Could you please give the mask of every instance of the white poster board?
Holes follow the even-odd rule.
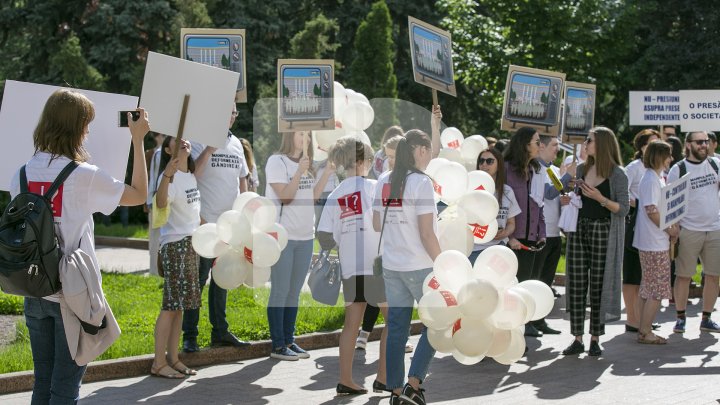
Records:
[[[239,75],[238,73],[149,51],[140,101],[140,106],[148,110],[151,130],[163,134],[173,136],[177,136],[184,97],[186,93],[190,95],[183,137],[195,142],[220,148],[225,146]]]
[[[11,179],[16,170],[30,159],[34,153],[33,134],[46,102],[50,95],[61,87],[7,80],[5,86],[2,105],[0,109],[0,142],[3,146],[0,156],[0,190],[8,191]],[[138,97],[77,89],[73,89],[89,98],[93,102],[95,110],[95,119],[89,124],[89,135],[84,145],[90,155],[89,162],[101,168],[118,180],[124,180],[128,160],[131,137],[128,128],[118,127],[118,111],[133,110],[137,107]]]
[[[720,130],[720,90],[681,90],[680,97],[681,131],[685,132],[702,131],[713,131]]]
[[[660,214],[660,229],[664,229],[680,221],[687,213],[689,198],[689,182],[690,176],[686,175],[665,186],[661,190],[661,197],[659,206]]]
[[[649,126],[676,125],[680,124],[680,96],[679,92],[641,91],[629,91],[630,123],[631,126]]]

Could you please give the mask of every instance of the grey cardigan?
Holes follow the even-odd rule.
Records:
[[[625,218],[629,211],[628,179],[623,167],[617,166],[613,170],[609,178],[610,186],[610,200],[616,202],[620,205],[620,210],[616,213],[611,213],[611,219],[606,256],[601,299],[600,318],[603,323],[618,321],[621,317],[621,291],[622,285],[621,274],[623,262],[625,229]],[[585,164],[580,164],[577,168],[577,176],[582,178],[585,168]]]

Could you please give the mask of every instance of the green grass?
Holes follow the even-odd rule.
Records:
[[[122,331],[121,337],[98,359],[111,359],[153,353],[154,347],[153,331],[155,322],[160,310],[162,299],[162,279],[155,276],[112,274],[105,273],[103,277],[103,287],[107,298]],[[266,305],[270,289],[264,288],[251,289],[242,287],[228,292],[227,318],[231,331],[243,340],[263,340],[270,338],[266,312]],[[312,299],[309,293],[302,293],[299,313],[296,326],[296,335],[320,331],[332,331],[342,328],[344,320],[344,311],[341,296],[336,306],[330,307],[319,304]],[[33,369],[28,332],[24,320],[19,320],[17,326],[16,341],[0,349],[0,373],[5,373]],[[202,346],[209,345],[211,326],[208,320],[207,301],[207,287],[203,292],[203,306],[201,310],[199,329],[200,333],[198,342]],[[4,302],[11,302],[12,313],[17,313],[18,307],[22,312],[22,298],[0,294],[0,306]],[[381,314],[377,323],[384,323]]]
[[[109,226],[106,226],[102,224],[95,224],[95,235],[115,237],[127,237],[144,239],[148,239],[148,230],[147,225],[129,225],[125,228],[120,224],[113,224]]]

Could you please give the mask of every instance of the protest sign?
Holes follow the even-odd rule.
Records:
[[[522,126],[528,126],[536,129],[540,134],[557,137],[560,132],[560,113],[565,77],[564,73],[555,72],[510,65],[508,71],[501,123],[501,129],[513,132]]]
[[[454,78],[452,56],[452,46],[451,33],[417,19],[409,16],[408,21],[411,57],[414,78],[417,83],[427,86],[435,90],[456,96],[456,89]]]
[[[720,130],[720,90],[680,90],[680,123],[682,132],[703,131],[713,131]]]
[[[596,97],[596,86],[591,84],[572,82],[569,81],[565,83],[564,101],[564,109],[562,137],[562,141],[573,144],[578,144],[584,142],[594,124],[594,116]]]
[[[334,93],[334,60],[325,60],[279,59],[277,67],[278,98],[278,132],[321,130],[335,130]]]
[[[661,197],[659,206],[660,214],[660,229],[664,229],[680,221],[687,213],[689,198],[689,176],[685,175],[671,183],[661,189]]]
[[[680,122],[680,96],[678,92],[638,91],[629,91],[630,125],[635,126],[649,126],[678,125]]]

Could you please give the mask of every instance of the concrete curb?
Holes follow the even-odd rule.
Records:
[[[272,343],[268,340],[252,342],[250,346],[239,349],[231,347],[205,348],[197,353],[181,353],[180,358],[185,364],[191,367],[199,367],[265,357],[269,355]],[[84,376],[83,383],[148,375],[155,355],[149,354],[118,359],[99,361],[90,363]],[[24,371],[0,375],[0,395],[32,390],[34,379],[33,371]],[[331,332],[313,333],[296,337],[296,342],[305,349],[309,350],[338,347],[341,330]],[[375,327],[369,338],[372,341],[379,340],[385,325]],[[415,335],[421,333],[423,324],[419,321],[413,321],[411,325],[411,334]]]
[[[101,236],[95,235],[95,244],[98,246],[104,246],[124,248],[139,249],[149,250],[149,242],[147,239],[133,238],[117,237]]]

